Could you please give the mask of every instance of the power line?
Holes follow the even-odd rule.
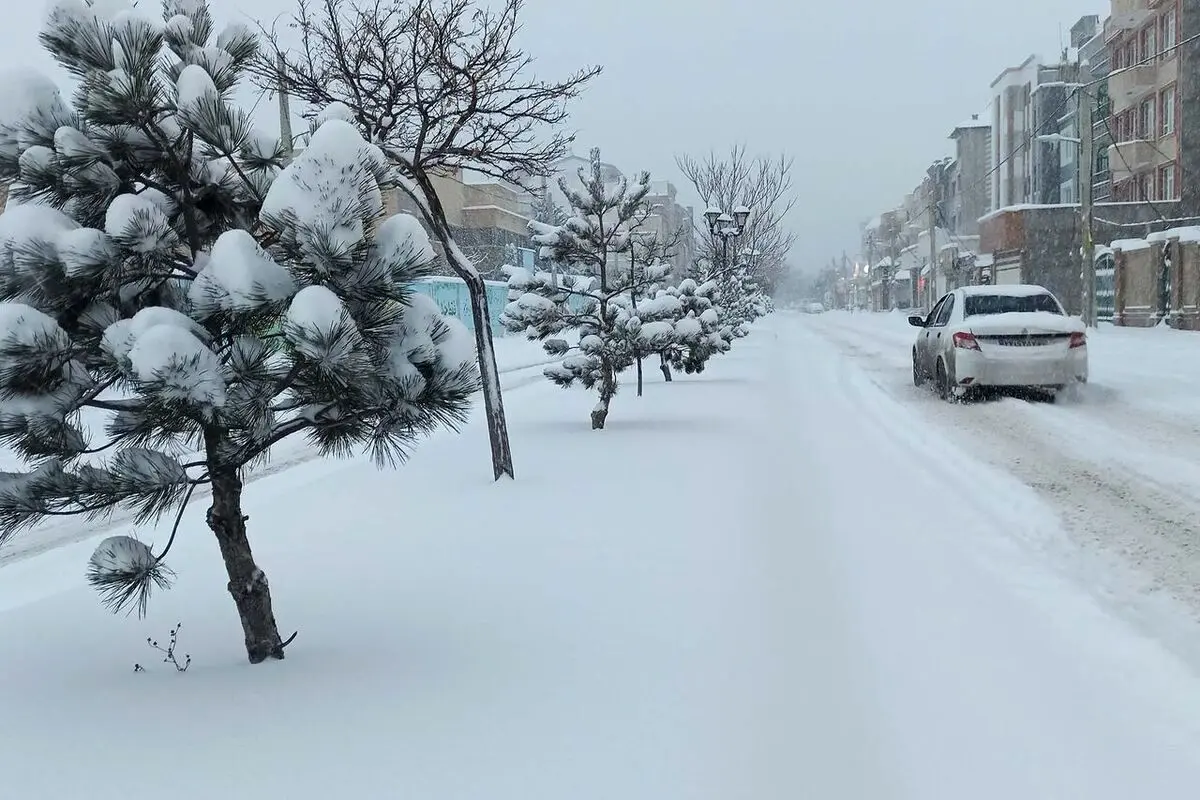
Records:
[[[1165,220],[1167,217],[1155,203],[1148,197],[1146,192],[1140,181],[1134,180],[1134,183],[1143,202],[1159,217],[1159,221]],[[1127,171],[1132,175],[1136,172],[1130,165],[1122,152],[1120,146],[1112,148]],[[1107,134],[1115,143],[1117,139],[1113,132],[1107,116],[1102,120]]]
[[[1145,58],[1138,62],[1111,71],[1104,76],[1093,80],[1087,83],[1081,84],[1081,88],[1088,88],[1094,85],[1106,82],[1113,77],[1140,66],[1152,63],[1161,58],[1166,54],[1174,51],[1187,44],[1200,39],[1200,32],[1181,40],[1171,47],[1166,48],[1151,56]]]

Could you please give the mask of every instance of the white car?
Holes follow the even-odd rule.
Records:
[[[940,396],[949,401],[988,387],[1032,388],[1053,394],[1070,385],[1088,381],[1087,329],[1079,319],[1067,316],[1057,298],[1045,288],[1032,285],[989,285],[959,288],[942,297],[927,317],[915,315],[909,317],[910,324],[921,329],[912,351],[914,385],[921,386],[932,380]]]

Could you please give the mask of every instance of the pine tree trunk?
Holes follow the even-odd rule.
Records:
[[[207,515],[208,526],[216,535],[229,579],[228,589],[236,605],[243,629],[248,659],[254,665],[268,659],[284,659],[284,647],[273,612],[268,580],[264,572],[255,563],[247,536],[246,519],[241,507],[242,482],[235,468],[213,464],[212,454],[219,445],[218,434],[206,432],[212,490],[212,503]]]
[[[605,362],[603,366],[603,372],[599,392],[599,401],[591,413],[592,430],[604,430],[611,400],[616,392],[616,378],[611,363]]]
[[[665,382],[672,382],[673,378],[669,362],[667,360],[665,354],[660,354],[660,369],[664,376]]]
[[[641,357],[638,357],[636,365],[637,371],[637,396],[639,397],[643,396],[643,361]]]

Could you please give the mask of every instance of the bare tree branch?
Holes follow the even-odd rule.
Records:
[[[755,280],[767,290],[771,290],[784,268],[787,256],[795,240],[795,234],[786,228],[784,220],[797,201],[792,192],[792,159],[782,155],[776,158],[748,156],[744,144],[731,146],[728,156],[720,157],[714,151],[702,160],[685,154],[676,157],[677,166],[705,202],[729,212],[741,204],[751,208],[752,212],[745,232],[735,241],[738,249],[751,255],[749,261]],[[697,233],[699,257],[713,264],[718,245],[705,227]]]
[[[257,82],[265,88],[281,88],[309,106],[309,116],[336,102],[346,105],[370,137],[403,159],[406,170],[434,172],[463,167],[534,190],[531,180],[549,175],[553,164],[568,153],[573,136],[557,129],[569,118],[565,107],[601,69],[588,66],[560,81],[545,81],[530,75],[534,59],[514,43],[524,0],[505,0],[499,9],[477,5],[476,0],[416,0],[407,3],[388,0],[318,0],[302,0],[289,26],[301,31],[298,53],[282,44],[277,30],[263,30],[269,45],[252,67]]]

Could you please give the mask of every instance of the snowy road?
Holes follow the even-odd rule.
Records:
[[[1054,508],[1070,541],[1066,543],[1038,532],[1032,544],[1053,550],[1060,559],[1073,560],[1076,573],[1126,613],[1153,627],[1197,657],[1200,649],[1164,627],[1171,627],[1147,595],[1160,594],[1185,602],[1194,618],[1200,618],[1200,377],[1177,369],[1200,360],[1200,337],[1183,333],[1105,328],[1091,337],[1092,383],[1055,404],[1010,398],[963,405],[948,405],[911,384],[910,351],[915,334],[899,315],[835,313],[802,319],[799,323],[865,372],[877,389],[919,418],[909,428],[934,430],[981,459],[1012,474]]]
[[[1056,521],[1039,498],[1016,478],[976,462],[932,426],[917,401],[897,394],[867,358],[849,359],[821,323],[794,318],[779,325],[775,360],[781,373],[768,410],[781,427],[769,440],[774,451],[761,523],[795,520],[778,534],[779,597],[793,597],[797,637],[787,667],[808,689],[793,706],[798,720],[826,719],[833,728],[817,731],[805,726],[805,767],[823,778],[808,796],[936,798],[1180,798],[1193,796],[1200,773],[1200,684],[1193,669],[1113,614],[1086,589],[1060,573],[1046,544],[1056,537]],[[778,625],[786,627],[793,608],[780,604]],[[1008,403],[981,412],[1006,413]]]

